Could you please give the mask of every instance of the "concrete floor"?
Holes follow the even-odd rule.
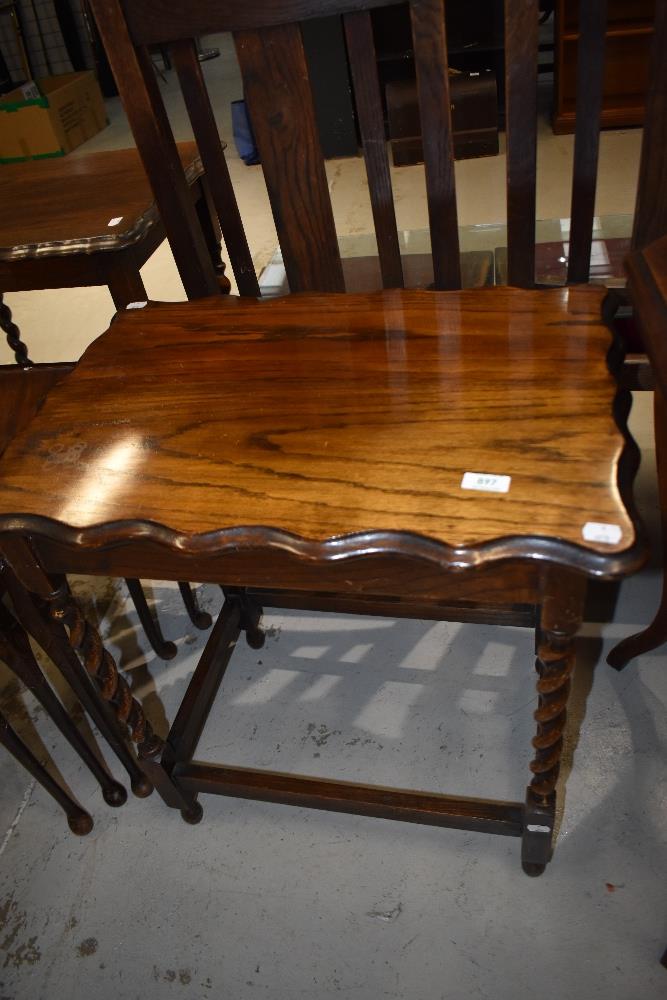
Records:
[[[650,621],[659,597],[659,568],[654,564],[622,585],[612,622],[587,621],[582,633],[565,756],[555,857],[541,879],[522,875],[517,840],[221,798],[204,797],[204,820],[191,828],[153,796],[111,811],[82,765],[28,697],[20,729],[37,749],[49,750],[78,799],[95,817],[95,830],[86,838],[74,838],[55,805],[7,755],[0,756],[0,998],[250,998],[335,997],[455,1000],[470,996],[503,1000],[539,992],[542,999],[645,1000],[666,996],[667,972],[657,963],[665,945],[665,749],[667,745],[665,649],[640,658],[619,675],[603,662],[610,645]],[[418,788],[521,800],[527,779],[534,706],[531,634],[527,630],[285,612],[267,615],[270,637],[259,653],[239,645],[200,745],[199,758]],[[152,592],[165,632],[180,645],[177,659],[165,664],[150,654],[119,582],[76,580],[75,585],[155,723],[163,730],[181,698],[206,636],[191,630],[174,587],[156,584]],[[75,357],[108,323],[112,308],[105,290],[21,294],[8,297],[37,360]],[[598,213],[632,211],[639,133],[630,131],[604,135]],[[502,221],[502,157],[457,164],[462,223]],[[229,154],[242,207],[251,207],[248,229],[256,264],[266,263],[275,247],[259,170],[245,167]],[[571,157],[571,138],[553,137],[544,125],[540,148],[542,217],[568,215],[562,169]],[[328,164],[337,219],[347,233],[367,227],[359,160]],[[631,423],[644,454],[636,495],[657,550],[656,502],[649,394],[640,394]],[[146,284],[154,297],[182,297],[166,244],[145,267]],[[423,203],[415,169],[395,172],[406,225],[423,225]],[[227,100],[240,96],[233,61],[222,58],[205,66],[224,112]],[[82,150],[127,144],[127,129],[117,103],[111,102],[112,125]],[[183,124],[170,77],[166,90],[177,132]],[[209,586],[200,590],[204,605],[217,610],[220,594]],[[7,682],[2,704],[18,711],[15,687]]]

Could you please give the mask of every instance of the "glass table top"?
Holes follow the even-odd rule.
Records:
[[[629,250],[633,216],[627,214],[595,216],[594,223],[590,280],[616,286],[624,284],[623,261]],[[558,285],[565,282],[569,244],[570,218],[536,220],[536,280],[541,283]],[[507,228],[504,223],[459,227],[460,254],[485,253],[489,255],[490,283],[503,284],[506,264]],[[377,246],[374,233],[340,235],[338,242],[343,261],[352,258],[377,258]],[[259,278],[263,296],[285,294],[288,290],[281,253],[279,247]],[[430,255],[430,233],[428,229],[399,230],[399,242],[402,256]]]

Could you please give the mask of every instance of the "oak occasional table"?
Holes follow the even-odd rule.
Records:
[[[626,497],[636,460],[622,425],[624,400],[606,366],[611,334],[600,318],[605,289],[577,287],[535,291],[501,288],[456,292],[391,291],[369,295],[297,295],[268,302],[220,297],[182,304],[158,304],[119,314],[109,331],[91,345],[74,371],[51,392],[39,413],[7,449],[0,481],[0,551],[27,588],[40,597],[121,721],[129,725],[143,768],[165,801],[192,823],[202,818],[197,793],[212,792],[521,837],[523,870],[539,875],[550,855],[566,708],[587,579],[614,579],[640,568],[646,551]],[[537,629],[538,702],[530,781],[525,802],[497,802],[197,762],[192,756],[239,635],[261,646],[261,606],[284,607],[531,625]],[[67,572],[222,583],[225,602],[166,739],[154,732],[93,627],[85,622],[63,579]]]
[[[132,148],[3,165],[0,171],[0,288],[4,293],[22,291],[104,285],[108,285],[116,310],[147,297],[139,270],[166,237],[137,149]],[[220,254],[220,230],[195,142],[179,143],[179,152],[211,257],[225,288],[229,288]],[[26,363],[28,356],[16,333],[7,337],[18,363]]]

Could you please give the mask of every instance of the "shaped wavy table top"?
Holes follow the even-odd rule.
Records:
[[[116,250],[139,241],[160,220],[152,191],[136,147],[3,165],[0,175],[0,261],[14,261],[41,256],[61,256],[96,250]],[[178,152],[190,184],[204,173],[195,142],[178,143]]]
[[[642,549],[616,480],[625,442],[612,413],[616,387],[605,362],[612,336],[599,317],[604,289],[583,287],[542,291],[501,288],[446,293],[389,291],[370,295],[302,295],[264,302],[217,297],[190,303],[154,305],[122,313],[84,355],[76,369],[46,399],[40,412],[4,454],[0,476],[0,530],[32,531],[71,544],[111,543],[134,537],[154,537],[180,550],[214,551],[218,545],[291,544],[308,556],[377,552],[390,545],[444,554],[456,564],[510,557],[550,558],[585,571],[612,575],[638,568]],[[511,477],[504,493],[461,488],[465,473]]]

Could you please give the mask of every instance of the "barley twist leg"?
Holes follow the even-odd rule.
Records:
[[[536,734],[532,741],[534,755],[530,765],[532,778],[526,794],[522,843],[522,866],[527,875],[541,875],[550,857],[556,809],[556,787],[559,775],[567,713],[567,706],[575,660],[575,636],[581,621],[586,582],[570,573],[557,575],[552,573],[547,579],[548,594],[542,608],[542,621],[538,633],[536,658],[538,705],[534,715],[537,725]]]
[[[0,291],[0,327],[6,335],[7,342],[11,350],[14,352],[16,363],[24,368],[31,367],[33,364],[28,355],[28,348],[21,340],[19,327],[13,322],[10,308],[4,301],[3,293]]]
[[[98,631],[87,622],[71,594],[67,582],[63,581],[47,598],[51,618],[65,628],[71,646],[76,652],[98,688],[102,698],[113,706],[118,721],[126,725],[135,744],[141,768],[167,805],[179,809],[186,822],[197,823],[202,817],[202,808],[193,795],[182,790],[172,781],[170,774],[161,761],[165,741],[154,732],[139,702],[134,698],[124,677],[120,674],[112,656],[104,647]]]

